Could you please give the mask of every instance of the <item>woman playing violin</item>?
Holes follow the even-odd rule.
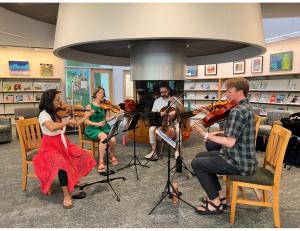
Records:
[[[88,119],[84,123],[88,125],[84,132],[86,136],[90,139],[99,141],[99,159],[98,172],[102,172],[105,171],[106,167],[104,163],[104,157],[106,145],[101,142],[106,139],[108,134],[110,130],[110,125],[106,122],[115,118],[116,114],[110,117],[106,110],[110,108],[106,108],[105,99],[105,91],[102,87],[98,87],[95,91],[93,95],[93,101],[85,108],[89,110],[93,109],[99,113],[95,113]],[[110,153],[109,160],[113,165],[117,165],[119,163],[115,154],[116,140],[114,136],[110,141],[109,145],[109,151]],[[115,108],[113,106],[110,107]]]
[[[64,198],[63,203],[64,208],[71,208],[73,205],[70,193],[74,189],[74,185],[79,182],[80,178],[88,174],[96,164],[94,158],[84,150],[73,144],[72,145],[64,133],[65,131],[66,125],[73,126],[77,126],[89,117],[94,112],[92,111],[86,112],[85,116],[78,120],[72,119],[69,117],[60,118],[57,114],[57,110],[62,107],[61,94],[55,89],[50,89],[43,92],[39,106],[40,112],[38,117],[41,128],[43,134],[42,143],[35,158],[34,156],[33,163],[35,172],[41,184],[41,191],[46,194],[49,190],[53,181],[57,175],[62,189]]]
[[[250,175],[254,174],[257,163],[255,148],[255,116],[247,98],[247,96],[249,89],[249,82],[244,78],[236,78],[232,79],[226,80],[225,84],[226,88],[226,94],[228,99],[238,104],[230,110],[228,117],[225,123],[224,132],[224,136],[222,137],[214,133],[208,133],[204,131],[202,127],[196,125],[193,129],[206,139],[222,145],[221,151],[203,152],[196,155],[191,164],[194,171],[199,181],[208,197],[202,199],[203,205],[196,208],[196,212],[202,215],[221,214],[227,206],[226,200],[218,179],[217,174],[226,175],[231,174]]]

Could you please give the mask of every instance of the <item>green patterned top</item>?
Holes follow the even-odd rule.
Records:
[[[98,140],[98,137],[99,133],[109,133],[110,129],[110,125],[108,124],[105,125],[101,127],[99,126],[88,125],[85,130],[84,133],[86,137],[92,140]],[[90,117],[89,120],[96,123],[105,120],[105,111],[101,108],[97,106],[96,106],[92,103],[90,103],[91,109],[95,110],[95,114],[94,112]],[[97,110],[100,113],[96,113]]]

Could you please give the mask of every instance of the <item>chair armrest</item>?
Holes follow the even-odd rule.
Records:
[[[1,117],[0,120],[0,125],[7,125],[11,126],[11,118],[7,117]]]
[[[266,125],[267,123],[268,118],[266,117],[261,117],[260,124],[261,125]]]

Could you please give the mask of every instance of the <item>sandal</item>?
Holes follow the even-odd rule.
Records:
[[[115,155],[111,154],[110,153],[109,161],[113,166],[114,164],[114,166],[119,164],[119,162]]]
[[[104,172],[106,168],[104,164],[104,162],[100,162],[98,168],[98,170],[97,170],[99,173]]]
[[[218,206],[213,203],[212,202],[207,200],[205,204],[206,205],[203,205],[199,206],[205,209],[204,211],[199,210],[196,208],[195,207],[195,212],[201,215],[219,215],[223,213],[222,203],[221,202],[219,206]],[[215,210],[209,210],[208,205],[209,203],[211,206],[215,208]]]
[[[226,198],[224,197],[222,198],[220,198],[221,204],[222,204],[223,208],[223,210],[227,209],[228,206],[227,203],[222,203],[222,202],[226,200]],[[201,200],[200,201],[204,203],[206,203],[207,199],[207,197],[203,197],[199,199]]]

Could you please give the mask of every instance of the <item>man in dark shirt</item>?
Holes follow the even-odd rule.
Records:
[[[207,194],[209,198],[203,198],[202,201],[205,205],[196,208],[196,212],[203,215],[212,214],[221,214],[227,205],[224,194],[217,177],[217,174],[225,175],[230,174],[234,174],[249,175],[254,174],[257,163],[255,148],[255,116],[247,98],[246,99],[249,89],[249,82],[244,78],[234,78],[225,81],[226,90],[226,95],[228,99],[236,102],[237,106],[232,109],[229,114],[225,123],[224,136],[219,136],[216,132],[212,133],[207,133],[199,126],[195,126],[195,130],[206,140],[209,140],[222,145],[221,151],[205,152],[200,153],[192,160],[192,167],[200,183]]]

